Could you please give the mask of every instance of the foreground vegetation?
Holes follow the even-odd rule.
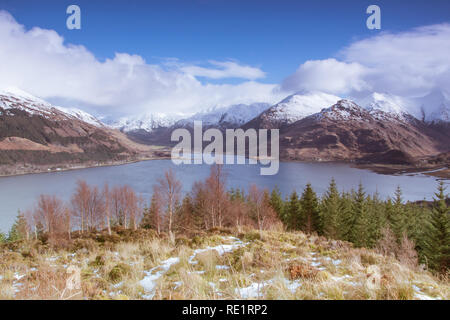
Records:
[[[450,285],[444,277],[438,278],[428,272],[402,264],[392,256],[386,256],[364,248],[355,248],[349,243],[297,232],[289,232],[242,230],[222,228],[198,233],[189,238],[182,236],[176,237],[174,241],[165,232],[158,235],[152,230],[140,229],[133,231],[115,227],[110,236],[107,231],[85,233],[60,246],[52,246],[40,241],[21,241],[3,245],[0,255],[0,299],[7,299],[450,299]],[[79,271],[81,281],[80,287],[67,288],[68,279]]]
[[[328,190],[322,197],[318,197],[309,183],[299,197],[295,191],[284,200],[276,189],[270,192],[252,185],[248,190],[225,190],[225,175],[220,166],[213,166],[207,180],[195,183],[188,195],[181,196],[181,183],[170,170],[155,185],[149,205],[128,186],[105,187],[101,190],[80,180],[69,204],[51,195],[41,195],[34,209],[20,214],[7,236],[0,234],[0,298],[51,299],[85,298],[94,299],[224,299],[247,298],[297,299],[449,299],[450,231],[448,200],[443,182],[439,184],[434,203],[403,203],[399,188],[392,199],[382,200],[376,195],[366,195],[361,184],[356,191],[339,193],[333,179]]]

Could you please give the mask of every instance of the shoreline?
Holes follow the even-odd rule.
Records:
[[[409,165],[404,165],[368,163],[359,163],[355,161],[345,161],[341,160],[331,161],[307,161],[301,160],[290,159],[286,160],[280,160],[280,162],[288,162],[318,164],[341,164],[350,166],[352,168],[366,170],[379,174],[388,175],[417,175],[422,174],[424,175],[438,178],[438,180],[450,180],[450,166],[447,164],[417,166]]]
[[[430,166],[415,167],[403,165],[395,165],[373,164],[355,164],[351,167],[370,170],[378,174],[391,175],[424,175],[438,178],[440,180],[450,180],[450,168],[445,164]]]
[[[39,174],[52,173],[70,171],[85,169],[101,167],[108,167],[125,165],[144,161],[159,160],[169,160],[172,158],[169,156],[155,156],[153,157],[147,157],[136,159],[128,160],[114,161],[106,163],[86,164],[82,163],[67,167],[66,168],[67,164],[55,165],[51,165],[52,168],[57,167],[54,169],[47,168],[50,166],[44,166],[41,168],[33,167],[35,168],[29,168],[34,171],[18,173],[14,173],[6,174],[0,173],[0,178],[7,177],[11,177],[28,175]]]
[[[404,165],[369,164],[361,164],[351,161],[305,161],[288,159],[290,160],[280,160],[280,162],[285,162],[310,163],[314,164],[319,163],[324,164],[328,163],[333,164],[343,164],[358,169],[369,170],[378,174],[389,175],[417,175],[421,174],[432,177],[436,177],[440,180],[450,180],[450,168],[445,164],[430,166],[415,167]],[[83,163],[70,166],[66,164],[37,167],[30,167],[28,172],[12,173],[4,174],[0,172],[0,178],[5,177],[10,177],[37,174],[51,173],[69,171],[101,167],[120,166],[144,161],[159,160],[169,160],[172,158],[168,155],[163,156],[148,156],[136,159],[112,161],[113,162],[91,164]]]

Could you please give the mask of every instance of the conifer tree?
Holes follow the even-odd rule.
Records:
[[[427,259],[425,255],[425,252],[427,240],[427,231],[429,227],[431,211],[428,206],[421,203],[417,205],[410,205],[409,209],[412,213],[413,218],[408,227],[408,234],[411,239],[415,242],[416,247],[419,257],[419,261],[422,263],[427,263]]]
[[[339,222],[341,205],[340,200],[340,196],[334,179],[333,177],[326,193],[323,198],[321,205],[321,222],[323,229],[323,233],[326,237],[337,239],[339,235]]]
[[[435,193],[435,197],[433,207],[430,218],[430,222],[427,234],[427,246],[425,251],[428,261],[429,268],[442,272],[444,272],[449,269],[450,263],[450,232],[449,209],[446,202],[446,198],[444,182],[440,181],[438,188],[438,192]]]
[[[14,223],[9,232],[8,237],[8,241],[11,242],[28,239],[29,237],[29,229],[27,221],[24,215],[20,212],[19,212],[17,217]]]
[[[280,191],[279,191],[278,187],[275,187],[272,191],[270,197],[269,203],[272,208],[277,214],[278,218],[284,223],[286,223],[286,220],[284,216],[283,207],[283,202]]]
[[[159,234],[162,228],[162,206],[160,202],[161,200],[159,197],[158,193],[154,192],[151,199],[150,207],[145,209],[143,217],[141,221],[141,227],[149,229],[153,229]]]
[[[146,207],[145,207],[143,211],[143,216],[140,223],[140,227],[144,229],[152,229],[153,227],[151,219],[150,210],[150,208]]]
[[[236,192],[234,188],[232,187],[231,187],[228,192],[229,196],[231,200],[234,200],[235,194]]]
[[[188,231],[195,230],[199,229],[201,225],[201,221],[200,217],[196,214],[192,198],[189,194],[184,197],[181,205],[177,211],[175,223],[176,223],[178,229],[180,229],[183,231]]]
[[[237,188],[236,189],[232,188],[229,193],[230,195],[230,199],[233,200],[242,200],[242,202],[245,198],[244,192]]]
[[[366,244],[369,248],[373,248],[381,237],[381,231],[384,226],[386,222],[385,220],[383,207],[382,202],[379,198],[378,193],[374,193],[373,197],[368,197],[367,224],[368,222],[367,229],[367,239]]]
[[[367,229],[368,221],[367,206],[366,195],[362,183],[360,183],[357,192],[353,194],[352,209],[352,213],[354,217],[354,221],[352,230],[350,233],[350,241],[354,243],[354,244],[359,247],[367,245],[368,231],[368,227]]]
[[[300,203],[296,191],[293,191],[286,203],[285,208],[285,212],[284,217],[286,222],[287,220],[287,225],[288,229],[295,230],[299,230],[301,227],[303,222],[303,218],[301,215],[300,207]]]
[[[398,186],[395,192],[395,198],[394,196],[392,211],[390,215],[390,226],[396,237],[399,244],[401,240],[403,235],[406,230],[405,225],[406,220],[403,202],[402,196],[402,192],[400,186]]]
[[[355,221],[354,216],[352,210],[352,199],[350,193],[344,192],[341,196],[340,204],[339,209],[339,239],[347,241],[351,241],[352,237],[353,228]]]
[[[321,234],[322,232],[320,223],[319,208],[317,196],[312,188],[310,183],[308,183],[304,191],[300,200],[300,211],[303,218],[303,224],[302,222],[303,230],[307,233],[311,233],[315,231]]]

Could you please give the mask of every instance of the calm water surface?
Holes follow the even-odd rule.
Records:
[[[12,224],[19,209],[24,210],[32,208],[40,194],[49,194],[56,195],[65,200],[69,200],[76,186],[76,180],[82,179],[93,185],[103,186],[106,181],[111,185],[129,184],[136,191],[148,199],[150,198],[153,186],[166,169],[173,168],[178,178],[183,184],[183,191],[188,192],[194,182],[206,178],[209,173],[209,165],[184,165],[176,166],[169,160],[153,160],[117,166],[90,168],[70,171],[7,177],[0,178],[0,230],[5,231],[9,229]],[[436,189],[438,179],[420,174],[414,175],[399,175],[395,176],[377,174],[370,171],[352,168],[345,164],[313,163],[280,163],[280,169],[277,175],[271,176],[260,176],[259,165],[224,165],[228,187],[247,188],[252,182],[260,187],[272,189],[277,185],[284,196],[296,189],[300,193],[307,183],[311,182],[316,192],[321,195],[326,189],[332,176],[335,178],[340,190],[349,190],[356,187],[361,181],[369,194],[377,191],[383,199],[392,195],[398,185],[402,188],[405,200],[412,200],[431,199]]]

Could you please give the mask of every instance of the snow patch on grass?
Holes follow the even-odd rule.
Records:
[[[262,289],[266,286],[273,282],[271,281],[273,280],[268,280],[268,281],[252,283],[250,286],[242,288],[236,288],[235,291],[240,297],[244,299],[253,298],[261,298],[263,295]]]
[[[230,269],[230,267],[225,265],[216,265],[216,269],[221,270],[226,270]]]
[[[146,275],[140,282],[140,284],[143,288],[146,293],[142,298],[148,299],[152,299],[155,294],[155,290],[158,280],[169,270],[171,266],[176,264],[180,262],[180,257],[172,257],[162,262],[162,264],[153,268],[148,271],[144,271]],[[231,244],[224,244],[212,247],[209,246],[205,248],[199,249],[194,250],[194,253],[189,257],[188,262],[190,264],[198,264],[198,261],[194,260],[197,254],[211,250],[216,250],[220,256],[228,252],[230,252],[242,246],[247,245],[239,239],[235,237],[230,236],[228,237],[222,237],[226,240],[231,240],[234,242]],[[189,272],[189,274],[193,273],[198,274],[203,274],[206,272],[203,270],[197,271]],[[217,265],[216,268],[219,269],[229,269],[228,266]],[[177,289],[182,283],[175,283]]]
[[[235,291],[242,299],[255,298],[260,298],[264,297],[264,288],[274,283],[275,279],[270,279],[270,280],[259,282],[253,282],[250,286],[242,288],[236,288]],[[287,279],[283,278],[282,281],[286,287],[291,293],[295,294],[296,290],[303,284],[299,280],[295,280],[291,281]]]
[[[415,285],[412,285],[412,287],[415,293],[414,292],[414,296],[416,299],[423,300],[440,300],[443,298],[439,297],[432,297],[423,293],[419,287]]]
[[[154,295],[154,290],[157,284],[158,279],[162,276],[169,270],[172,265],[179,263],[180,259],[177,257],[172,257],[162,262],[162,264],[156,267],[155,267],[150,270],[145,272],[146,276],[140,282],[140,284],[143,288],[146,293],[143,297],[146,299],[152,299]],[[154,271],[159,269],[159,271]]]
[[[194,260],[197,254],[212,250],[216,250],[220,256],[221,256],[226,253],[231,252],[240,247],[246,245],[240,239],[233,237],[228,237],[226,238],[234,241],[234,243],[232,244],[224,244],[212,247],[209,246],[205,248],[199,249],[194,250],[194,252],[189,258],[188,262],[191,264],[196,264],[199,262],[195,260]]]

